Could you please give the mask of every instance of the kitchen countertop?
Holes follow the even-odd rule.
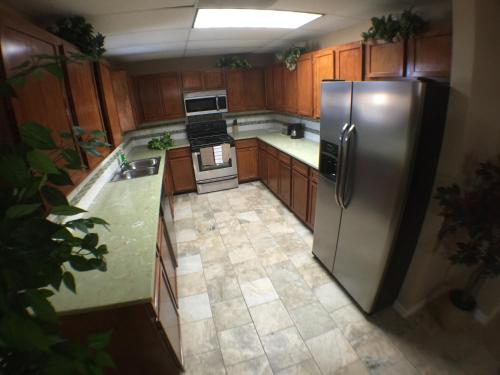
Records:
[[[145,146],[139,146],[131,149],[127,154],[129,161],[160,156],[161,160],[158,175],[129,180],[107,183],[99,193],[85,216],[94,216],[102,218],[110,224],[110,230],[97,226],[95,232],[99,234],[99,243],[107,244],[109,253],[106,258],[108,268],[106,272],[95,271],[83,272],[74,272],[77,294],[73,294],[62,285],[60,291],[50,298],[58,312],[95,309],[106,306],[128,304],[152,300],[154,288],[154,274],[157,230],[163,170],[165,159],[165,151],[150,150]]]

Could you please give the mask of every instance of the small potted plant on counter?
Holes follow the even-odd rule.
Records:
[[[152,138],[148,143],[148,148],[155,150],[167,150],[171,147],[172,147],[174,143],[172,138],[170,132],[165,132],[163,136],[159,138]]]
[[[440,214],[444,219],[439,233],[440,239],[449,239],[454,245],[454,251],[448,258],[452,264],[463,265],[473,269],[462,289],[456,289],[451,291],[449,296],[452,304],[462,311],[470,312],[475,308],[477,295],[486,280],[500,275],[500,156],[496,160],[480,163],[475,172],[474,177],[468,187],[461,187],[456,184],[450,186],[438,188],[436,197],[442,209]]]

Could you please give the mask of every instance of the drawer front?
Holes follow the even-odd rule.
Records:
[[[244,148],[257,147],[257,139],[253,138],[254,139],[249,139],[237,140],[236,143],[236,148]]]
[[[160,278],[158,296],[159,304],[158,321],[166,336],[169,344],[177,357],[179,363],[182,363],[181,344],[181,337],[179,320],[179,316],[166,280],[165,274],[162,271]]]
[[[310,168],[310,178],[312,182],[317,183],[318,181],[318,171],[312,168]]]
[[[279,160],[283,163],[288,166],[290,166],[291,162],[291,157],[289,155],[282,152],[279,152]]]
[[[169,150],[169,152],[168,153],[170,158],[172,159],[191,156],[191,149],[190,151],[189,147],[182,147],[184,148],[180,148]]]
[[[269,145],[267,145],[267,152],[271,155],[277,158],[278,158],[279,151],[275,148]]]
[[[293,159],[293,164],[292,162],[293,168],[293,169],[300,173],[306,177],[308,177],[308,171],[309,167],[305,164],[295,159]]]

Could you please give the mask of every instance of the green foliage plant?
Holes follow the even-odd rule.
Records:
[[[58,19],[51,29],[51,31],[63,39],[77,46],[84,54],[93,58],[94,59],[99,59],[105,51],[104,45],[105,37],[100,33],[95,33],[93,25],[87,22],[83,16],[71,16],[69,17],[63,17]]]
[[[71,342],[62,335],[58,316],[49,298],[63,286],[76,294],[77,288],[73,272],[84,272],[93,270],[106,271],[105,255],[109,252],[105,244],[100,244],[98,234],[92,231],[97,226],[108,227],[108,223],[99,217],[84,217],[85,210],[70,204],[59,188],[72,184],[68,171],[82,168],[79,155],[74,149],[65,146],[65,138],[76,137],[84,151],[96,154],[95,146],[106,144],[100,140],[104,134],[97,132],[87,134],[80,128],[74,127],[74,135],[61,133],[61,144],[56,144],[51,130],[35,122],[27,122],[20,125],[20,140],[17,144],[3,147],[0,151],[0,373],[8,375],[41,374],[102,374],[105,368],[115,366],[105,350],[110,340],[110,332],[90,336],[85,344]],[[28,77],[40,78],[45,74],[51,74],[62,79],[62,63],[77,63],[83,60],[82,56],[70,57],[37,55],[17,67],[16,74],[0,82],[1,93],[4,98],[15,96],[15,87],[24,83]]]
[[[459,307],[466,310],[474,307],[476,295],[485,280],[500,276],[500,156],[495,160],[489,160],[479,164],[475,172],[474,178],[470,185],[464,188],[455,184],[437,189],[436,199],[441,207],[440,216],[444,218],[439,234],[440,239],[447,238],[455,242],[454,252],[448,258],[452,264],[470,266],[473,270],[463,290],[457,291],[452,291],[451,297],[453,302]]]
[[[417,13],[413,12],[412,8],[405,10],[399,15],[394,15],[390,14],[386,16],[371,18],[372,25],[367,32],[363,32],[361,35],[364,41],[381,39],[387,42],[394,42],[402,39],[405,40],[421,31],[425,25],[424,21]]]
[[[221,68],[240,69],[248,69],[252,67],[251,65],[246,58],[241,57],[237,56],[224,56],[219,59],[217,63],[217,67]]]
[[[306,51],[306,48],[302,47],[295,46],[282,53],[276,53],[275,58],[279,61],[284,63],[286,67],[289,71],[294,71],[297,67],[297,61],[302,54]]]
[[[155,150],[167,150],[171,147],[172,147],[174,143],[172,138],[170,132],[165,132],[163,136],[159,138],[152,138],[148,143],[148,148]]]

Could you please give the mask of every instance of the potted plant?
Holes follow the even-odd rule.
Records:
[[[495,160],[490,160],[479,164],[475,172],[473,181],[466,187],[461,187],[456,184],[450,186],[438,188],[436,197],[442,209],[440,214],[444,219],[439,234],[440,239],[447,239],[454,243],[454,251],[448,258],[452,264],[458,264],[467,266],[473,269],[463,289],[455,289],[450,292],[450,298],[453,305],[464,311],[471,311],[475,308],[477,294],[485,281],[500,275],[500,156]]]
[[[386,42],[394,42],[401,39],[406,40],[423,29],[425,23],[421,17],[410,8],[406,10],[400,15],[394,15],[390,14],[386,16],[371,18],[372,26],[365,32],[361,34],[364,42],[380,39]]]
[[[299,58],[306,50],[304,47],[300,47],[296,46],[289,49],[283,53],[277,53],[275,56],[276,60],[284,63],[286,67],[289,71],[293,71],[296,69],[297,65],[297,61]]]

